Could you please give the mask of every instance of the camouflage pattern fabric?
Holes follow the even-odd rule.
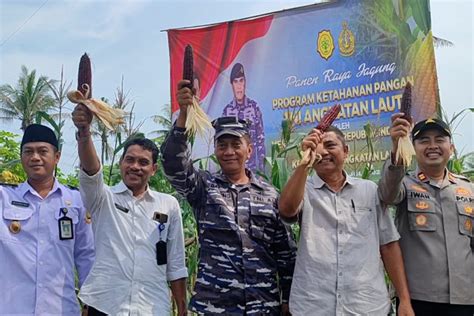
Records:
[[[280,220],[277,207],[278,194],[273,187],[257,178],[247,169],[248,175],[251,179],[251,183],[244,185],[235,185],[229,182],[222,173],[211,174],[207,171],[198,170],[193,167],[183,129],[174,127],[168,135],[161,149],[163,168],[169,180],[179,193],[186,198],[192,206],[197,223],[200,247],[198,273],[193,296],[190,302],[190,310],[200,314],[211,315],[215,314],[236,315],[280,315],[280,304],[288,302],[295,259],[295,245],[289,230]]]
[[[253,154],[247,162],[247,167],[254,172],[257,170],[264,170],[265,148],[265,138],[262,114],[256,102],[246,96],[243,103],[239,104],[234,100],[225,106],[222,116],[235,116],[241,119],[247,120],[251,122],[249,129],[251,139],[253,146]]]

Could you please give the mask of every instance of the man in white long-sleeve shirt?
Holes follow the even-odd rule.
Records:
[[[100,315],[170,315],[170,298],[167,280],[171,285],[171,290],[178,306],[178,316],[186,315],[186,296],[185,279],[188,273],[185,265],[184,242],[180,208],[176,199],[169,195],[149,190],[148,181],[157,169],[158,148],[150,139],[133,139],[126,143],[120,162],[122,180],[117,186],[109,187],[104,184],[101,167],[90,135],[91,113],[85,106],[78,104],[73,113],[73,121],[78,130],[77,134],[79,157],[81,162],[80,189],[85,205],[91,212],[96,248],[96,261],[80,293],[81,300],[89,306],[89,316]]]

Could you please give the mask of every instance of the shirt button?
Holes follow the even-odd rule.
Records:
[[[342,234],[344,232],[341,230],[339,230],[339,234]]]
[[[337,214],[341,214],[342,212],[341,211],[337,211]]]
[[[44,241],[42,240],[40,240],[40,244],[44,244]]]
[[[41,288],[44,286],[42,285],[44,284],[40,283],[37,285]]]
[[[338,275],[341,276],[342,276],[343,273],[341,272],[340,271]]]
[[[41,220],[41,223],[44,224],[45,224],[45,220]]]
[[[42,265],[43,265],[43,261],[40,261],[39,264]]]
[[[339,298],[341,298],[341,295],[339,294],[336,296]]]
[[[344,252],[341,250],[340,249],[339,254],[342,254]]]

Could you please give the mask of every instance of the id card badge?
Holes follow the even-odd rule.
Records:
[[[60,211],[63,215],[63,217],[59,218],[58,222],[59,230],[59,239],[62,240],[68,240],[73,239],[74,234],[73,233],[73,223],[71,218],[66,217],[67,212],[67,208],[61,208]]]
[[[160,239],[156,244],[156,255],[157,263],[158,265],[162,265],[167,264],[167,244],[166,242],[162,240],[162,235],[161,237],[162,232],[165,228],[165,224],[161,222],[158,226],[159,233],[160,235]]]
[[[157,263],[158,265],[162,265],[167,264],[167,245],[165,241],[161,240],[156,243],[156,255]]]

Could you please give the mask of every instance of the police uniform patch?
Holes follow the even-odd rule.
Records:
[[[425,226],[427,222],[427,217],[425,215],[421,214],[419,214],[418,216],[417,214],[415,221],[417,226]]]
[[[467,214],[472,214],[473,212],[473,208],[469,206],[465,206],[464,209]]]
[[[424,193],[429,192],[426,189],[419,185],[414,184],[411,186],[411,190],[412,189],[418,192],[422,192]]]
[[[457,195],[466,196],[470,196],[470,191],[468,189],[461,187],[460,187],[456,189],[456,193]]]
[[[464,223],[464,227],[467,231],[471,233],[472,231],[472,220],[469,218],[467,218]]]
[[[416,206],[416,208],[421,210],[425,210],[429,208],[429,204],[423,201],[418,201],[420,202],[417,202],[415,206]]]
[[[21,230],[21,225],[19,221],[15,220],[14,220],[10,222],[9,228],[10,232],[14,234],[18,234]]]

